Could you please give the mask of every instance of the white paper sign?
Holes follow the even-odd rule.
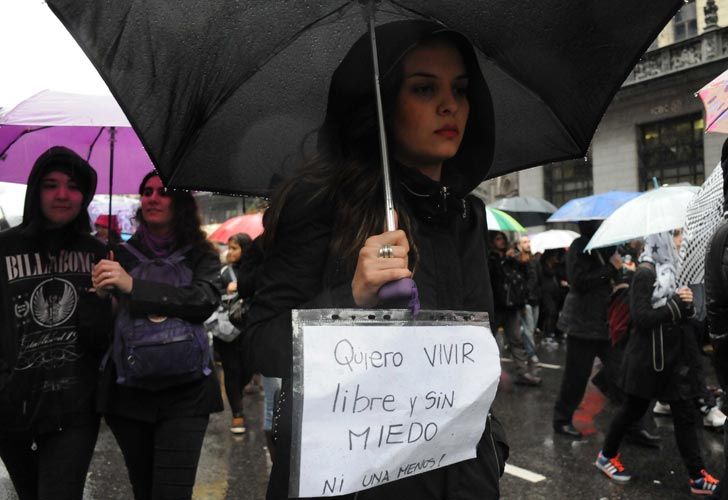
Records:
[[[497,345],[488,327],[469,325],[443,326],[307,326],[303,325],[303,406],[301,414],[299,497],[336,496],[374,487],[475,457],[477,444],[484,430],[489,410],[495,396],[500,374],[500,359]]]

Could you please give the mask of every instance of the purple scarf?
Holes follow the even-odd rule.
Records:
[[[146,225],[142,223],[137,229],[136,234],[142,244],[157,258],[162,258],[170,255],[176,246],[176,239],[173,233],[171,233],[166,236],[159,236],[154,234],[148,229]]]

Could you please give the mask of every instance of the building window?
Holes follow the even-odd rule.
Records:
[[[640,126],[639,168],[641,188],[645,190],[654,187],[653,177],[660,184],[673,184],[685,182],[700,186],[704,180],[703,136],[704,132],[704,121],[701,115],[696,114]]]
[[[690,0],[689,2],[682,6],[674,18],[673,26],[674,32],[674,38],[676,42],[697,35],[697,9],[695,0]]]
[[[549,164],[544,167],[544,192],[545,198],[557,206],[561,206],[566,202],[572,199],[580,197],[588,196],[593,194],[592,160],[590,152],[586,158],[582,158]]]

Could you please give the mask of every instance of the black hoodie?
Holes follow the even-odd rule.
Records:
[[[29,176],[22,225],[0,233],[0,436],[21,437],[81,424],[94,418],[94,398],[100,356],[109,334],[110,304],[87,291],[91,286],[91,270],[94,263],[104,256],[104,246],[89,234],[90,226],[87,209],[96,189],[96,173],[87,162],[67,148],[53,147],[38,158]],[[83,193],[83,206],[77,218],[62,228],[48,229],[40,208],[41,179],[49,172],[56,170],[66,173],[74,179]]]

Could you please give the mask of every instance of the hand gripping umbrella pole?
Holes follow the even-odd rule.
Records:
[[[380,83],[380,76],[375,26],[375,19],[376,3],[381,0],[361,0],[369,29],[373,63],[373,72],[376,102],[382,171],[383,187],[384,192],[386,231],[396,231],[395,215],[391,184],[389,161]],[[378,295],[381,300],[409,300],[408,305],[414,316],[419,312],[420,306],[416,284],[411,278],[405,278],[384,284],[379,290]]]

